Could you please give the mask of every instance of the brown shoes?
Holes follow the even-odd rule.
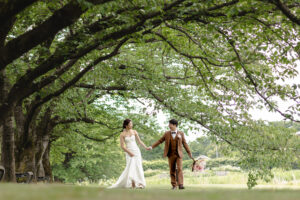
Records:
[[[179,189],[184,189],[186,188],[182,185],[179,185]],[[176,186],[172,186],[171,190],[172,188],[172,190],[176,190]]]

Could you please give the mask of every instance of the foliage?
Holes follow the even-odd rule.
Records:
[[[245,0],[222,1],[210,0],[201,1],[189,0],[125,1],[121,0],[109,1],[87,0],[56,0],[52,1],[29,1],[24,4],[19,4],[14,1],[5,1],[0,12],[0,19],[3,30],[0,34],[0,74],[8,88],[0,87],[5,93],[0,100],[0,121],[13,114],[16,104],[21,104],[28,123],[24,125],[25,133],[30,131],[30,125],[41,120],[47,108],[54,108],[51,120],[56,127],[51,134],[53,163],[61,163],[64,159],[60,152],[70,153],[74,150],[80,157],[72,159],[72,172],[61,172],[74,175],[74,180],[80,177],[90,176],[101,177],[93,170],[89,171],[93,166],[105,162],[92,160],[92,156],[101,156],[93,151],[105,151],[111,147],[109,141],[107,147],[98,147],[88,152],[90,144],[85,141],[75,149],[76,138],[69,138],[68,133],[79,132],[86,134],[84,138],[95,137],[101,140],[111,136],[111,132],[119,128],[123,118],[129,116],[144,128],[138,129],[148,143],[162,135],[162,130],[155,126],[155,119],[158,110],[162,110],[183,123],[188,122],[192,124],[185,132],[201,129],[216,143],[226,143],[230,152],[239,153],[243,167],[250,170],[248,187],[254,186],[257,178],[270,179],[270,167],[288,167],[299,153],[299,139],[292,137],[292,130],[288,131],[281,127],[268,126],[262,122],[253,120],[249,110],[265,108],[270,111],[279,113],[284,119],[299,123],[299,83],[286,83],[298,76],[297,61],[299,57],[299,5],[291,0],[284,1],[283,7],[275,1]],[[284,112],[278,103],[278,99],[292,103]],[[131,101],[144,108],[133,114]],[[153,155],[145,154],[147,159],[158,158],[158,148]],[[80,155],[89,156],[90,162],[82,162]],[[198,149],[208,154],[213,155],[208,149]],[[87,172],[81,173],[84,167],[90,168]],[[146,113],[149,108],[155,112]],[[57,173],[64,170],[58,167]],[[97,131],[101,131],[102,135],[97,135]]]
[[[139,133],[141,139],[146,142],[155,132],[155,123],[151,119],[147,120],[147,123],[152,123],[154,127],[151,127],[147,124],[143,124],[143,120],[147,119],[147,116],[136,114],[132,110],[124,113],[121,111],[115,110],[111,107],[107,105],[102,110],[100,105],[95,105],[95,109],[92,109],[89,115],[93,115],[95,120],[104,122],[105,119],[111,119],[107,122],[110,127],[102,127],[97,124],[88,125],[84,123],[69,124],[56,127],[53,137],[58,137],[51,145],[51,161],[53,169],[54,179],[65,182],[73,182],[88,180],[92,182],[95,182],[101,179],[108,179],[120,175],[120,171],[125,168],[125,159],[123,150],[120,148],[118,136],[119,136],[122,130],[120,126],[125,118],[131,118],[135,128]],[[111,126],[116,127],[113,134]],[[90,138],[86,138],[82,134],[90,136]],[[114,136],[109,139],[109,138],[112,134]],[[102,139],[104,141],[98,141]]]

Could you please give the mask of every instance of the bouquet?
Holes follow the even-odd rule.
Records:
[[[199,171],[201,171],[199,172],[203,171],[206,165],[206,160],[209,159],[207,156],[202,155],[198,157],[197,157],[193,163],[192,166],[192,172],[197,171],[195,172]]]

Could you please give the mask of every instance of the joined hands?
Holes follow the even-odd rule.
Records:
[[[146,151],[147,149],[148,151],[153,149],[152,148],[151,146],[148,147],[146,147]]]

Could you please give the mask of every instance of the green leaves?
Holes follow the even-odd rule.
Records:
[[[79,4],[81,6],[82,10],[85,10],[93,7],[93,3],[89,2],[91,1],[85,0],[76,0]]]
[[[234,149],[243,151],[245,167],[252,170],[249,175],[249,187],[253,187],[257,178],[264,178],[264,171],[268,175],[268,169],[273,166],[283,166],[280,159],[287,160],[292,159],[282,156],[292,152],[281,150],[287,147],[282,141],[294,143],[288,139],[288,130],[260,124],[252,119],[249,113],[250,109],[264,106],[271,111],[279,107],[273,99],[280,98],[295,103],[282,115],[293,120],[299,111],[299,88],[296,83],[291,85],[281,83],[297,76],[296,60],[299,53],[298,29],[270,4],[265,1],[241,0],[237,2],[225,1],[187,1],[172,7],[165,6],[175,1],[159,0],[155,1],[137,0],[126,1],[118,0],[96,5],[87,0],[77,0],[73,2],[79,4],[85,12],[71,25],[61,30],[52,38],[27,52],[6,68],[6,74],[11,85],[16,84],[19,78],[31,72],[47,60],[50,67],[32,81],[36,83],[53,76],[55,80],[47,84],[24,100],[25,111],[35,98],[42,98],[60,89],[101,56],[109,55],[117,43],[125,37],[131,38],[120,49],[116,55],[94,66],[64,93],[50,101],[56,107],[53,116],[65,121],[77,119],[77,121],[68,126],[59,125],[52,134],[58,138],[53,144],[52,161],[56,171],[64,180],[75,181],[81,178],[88,178],[92,175],[99,178],[101,173],[111,177],[118,173],[106,171],[105,162],[112,163],[107,157],[116,155],[117,160],[121,158],[122,152],[117,147],[118,139],[117,134],[105,143],[97,144],[74,131],[78,130],[92,138],[105,139],[119,129],[123,119],[129,117],[133,119],[146,141],[150,142],[160,134],[161,129],[157,125],[156,112],[161,109],[170,116],[175,117],[184,122],[192,122],[195,127],[200,126],[211,136],[224,141]],[[40,1],[18,14],[16,21],[6,37],[6,42],[16,38],[42,23],[55,12],[71,1]],[[75,152],[69,164],[70,168],[63,166],[65,154]],[[72,60],[76,62],[69,69],[63,67]],[[81,122],[83,118],[92,119],[93,123]],[[67,70],[60,76],[56,75],[59,70]],[[40,115],[49,104],[44,104]],[[61,62],[51,62],[58,57]],[[96,165],[103,167],[96,172]],[[182,128],[188,132],[194,128]],[[258,171],[258,166],[262,166],[262,171]],[[142,19],[146,22],[138,24]]]

